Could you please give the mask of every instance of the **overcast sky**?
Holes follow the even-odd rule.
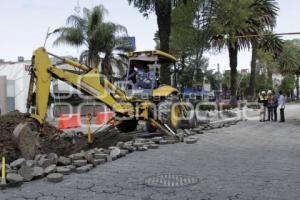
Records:
[[[71,14],[76,14],[74,9],[79,2],[80,8],[84,7],[91,8],[96,5],[103,4],[109,13],[106,17],[106,21],[111,21],[122,25],[126,27],[130,36],[135,36],[136,40],[137,50],[153,49],[155,45],[153,38],[154,32],[157,30],[156,17],[153,13],[149,18],[144,18],[133,6],[129,6],[126,0],[53,0],[49,1],[39,0],[0,0],[0,25],[1,29],[0,34],[0,58],[7,60],[15,61],[18,56],[23,56],[27,59],[30,59],[32,53],[35,48],[43,45],[45,36],[48,28],[54,29],[64,25],[67,17]],[[300,17],[300,0],[278,0],[280,10],[275,31],[276,33],[287,32],[300,32],[300,24],[298,20]],[[223,52],[205,53],[209,58],[211,68],[215,68],[219,62],[222,70],[229,69],[228,53],[224,50]],[[52,36],[48,41],[46,46],[48,50],[59,55],[69,55],[78,56],[82,49],[77,49],[73,47],[63,46],[51,46],[54,39]],[[238,68],[249,68],[251,55],[248,51],[244,51],[239,54]],[[292,36],[284,37],[285,39],[300,38],[300,36]]]

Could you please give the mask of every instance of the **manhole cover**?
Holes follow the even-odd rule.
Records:
[[[145,179],[145,184],[149,186],[160,187],[180,187],[193,185],[198,183],[199,182],[198,178],[188,175],[169,174],[162,174],[160,175],[152,176]]]

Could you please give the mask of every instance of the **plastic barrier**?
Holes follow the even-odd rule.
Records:
[[[100,125],[104,124],[112,118],[113,118],[113,112],[99,112],[98,114],[97,112],[96,119],[96,124]],[[114,122],[112,121],[109,123],[111,124]]]
[[[81,119],[80,114],[62,114],[58,119],[58,128],[63,129],[72,128],[76,128],[81,127]]]

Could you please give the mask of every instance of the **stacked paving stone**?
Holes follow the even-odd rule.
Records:
[[[160,145],[175,144],[178,140],[171,139],[166,137],[155,137],[150,139],[138,138],[131,141],[123,142],[119,142],[114,146],[109,147],[108,149],[96,148],[69,155],[70,156],[59,156],[55,153],[45,154],[39,154],[35,156],[34,160],[25,160],[24,158],[20,158],[6,165],[6,180],[7,184],[3,185],[0,185],[0,189],[7,186],[17,186],[23,183],[45,177],[47,181],[55,183],[62,181],[65,175],[68,175],[72,173],[84,173],[90,171],[95,167],[104,163],[114,161],[125,156],[129,153],[136,151],[146,151],[149,149],[158,149]],[[209,130],[217,128],[226,127],[237,124],[240,120],[233,120],[229,121],[210,124],[202,125],[192,129],[177,129],[178,138],[183,137],[179,141],[183,142],[183,141],[187,144],[195,144],[198,140],[198,138],[192,136],[196,134],[203,134],[205,130]],[[66,137],[71,137],[71,133]]]

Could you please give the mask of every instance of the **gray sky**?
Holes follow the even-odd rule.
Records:
[[[1,0],[0,13],[0,47],[1,45],[0,58],[7,60],[16,60],[17,56],[23,56],[27,59],[30,59],[32,53],[35,48],[43,45],[46,32],[49,26],[52,30],[65,24],[66,18],[71,14],[76,14],[74,8],[78,2],[81,7],[86,7],[91,8],[96,5],[103,4],[109,13],[106,17],[106,21],[110,21],[126,26],[130,36],[136,36],[137,50],[153,49],[155,45],[153,38],[154,33],[157,29],[156,18],[154,14],[150,15],[148,19],[144,18],[133,6],[129,6],[126,0],[53,0],[49,1],[39,0]],[[300,32],[300,23],[297,21],[300,17],[300,0],[278,0],[280,11],[275,32]],[[211,68],[215,68],[219,62],[222,70],[229,69],[228,53],[224,50],[223,52],[205,53],[209,58]],[[69,55],[78,56],[82,49],[77,49],[73,47],[64,46],[52,47],[53,37],[51,37],[46,44],[48,50],[59,55]],[[242,51],[239,56],[238,68],[249,68],[251,54],[247,51]],[[300,38],[300,36],[289,36],[284,39]]]

